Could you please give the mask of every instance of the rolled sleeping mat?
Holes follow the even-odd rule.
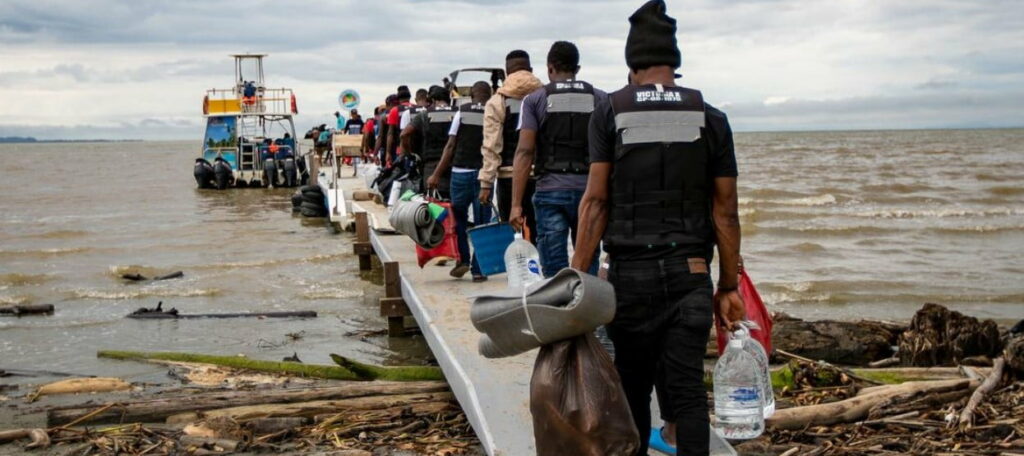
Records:
[[[437,223],[431,214],[427,203],[423,202],[399,201],[394,207],[389,217],[389,222],[397,232],[407,235],[417,244],[426,249],[431,249],[437,246],[444,240],[445,232],[443,224]]]
[[[477,297],[472,304],[470,318],[475,328],[483,333],[478,345],[479,353],[486,358],[497,358],[514,356],[544,345],[584,334],[610,322],[614,319],[616,303],[614,289],[610,283],[592,275],[567,268],[562,270],[553,277],[536,283],[528,287],[524,306],[522,291],[509,289],[497,294]]]

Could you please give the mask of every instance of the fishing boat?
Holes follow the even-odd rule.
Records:
[[[194,165],[194,177],[199,188],[220,189],[254,187],[294,187],[308,182],[307,154],[303,154],[296,139],[293,117],[298,114],[296,98],[291,88],[268,88],[264,79],[263,59],[267,54],[236,54],[231,56],[234,60],[234,87],[227,89],[208,89],[203,100],[203,110],[206,126],[201,152]]]

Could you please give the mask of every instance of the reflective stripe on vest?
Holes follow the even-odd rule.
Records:
[[[484,115],[483,112],[460,112],[460,125],[483,126],[483,119]]]
[[[703,111],[640,111],[634,112],[619,113],[615,115],[616,130],[621,130],[622,144],[652,143],[657,142],[693,142],[699,140],[701,136],[700,129],[705,126],[705,115]]]
[[[571,112],[576,113],[592,113],[595,103],[593,94],[587,93],[557,93],[548,96],[547,113],[554,113]]]
[[[455,114],[454,111],[448,110],[443,111],[435,111],[427,113],[428,121],[431,123],[437,123],[452,122]]]
[[[522,105],[522,100],[513,98],[505,98],[505,106],[509,113],[516,115],[520,114],[521,109]]]

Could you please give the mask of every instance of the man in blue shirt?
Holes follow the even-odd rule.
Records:
[[[519,139],[513,167],[512,205],[510,221],[520,231],[525,222],[523,215],[524,196],[531,171],[538,176],[533,202],[537,221],[536,239],[545,278],[550,277],[569,265],[568,252],[568,241],[570,234],[575,242],[577,229],[579,205],[587,185],[589,164],[588,139],[588,123],[596,102],[607,100],[607,94],[576,78],[579,68],[579,51],[573,43],[559,40],[552,45],[547,57],[549,84],[529,94],[523,99],[519,127]],[[589,271],[592,275],[597,273],[598,257],[595,253]]]

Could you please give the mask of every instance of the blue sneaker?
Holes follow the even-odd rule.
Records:
[[[649,447],[655,450],[668,455],[675,456],[676,454],[676,448],[670,445],[663,439],[662,434],[663,428],[652,428],[649,439]]]

